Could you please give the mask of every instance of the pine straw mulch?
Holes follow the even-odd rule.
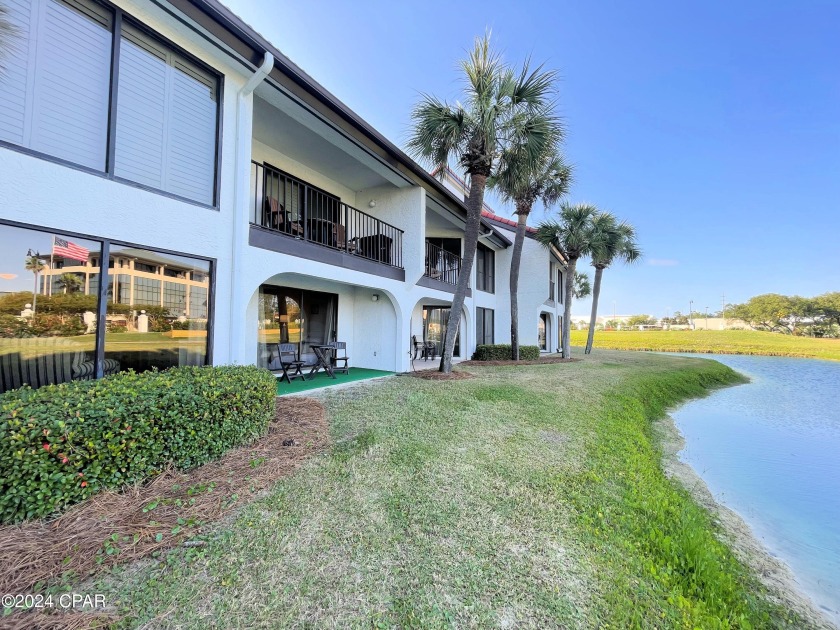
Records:
[[[52,521],[37,520],[17,525],[0,526],[0,593],[31,593],[34,587],[56,582],[66,576],[78,582],[106,568],[136,560],[158,551],[183,544],[202,547],[203,541],[186,541],[201,534],[204,526],[246,503],[277,480],[294,472],[306,458],[328,446],[330,442],[325,410],[319,402],[310,398],[285,397],[277,400],[275,420],[270,424],[266,435],[253,443],[230,451],[218,460],[186,472],[167,470],[147,484],[128,487],[120,491],[104,491],[69,509]],[[59,614],[36,612],[0,617],[0,628],[78,628],[101,627],[114,619],[100,614],[63,612]]]
[[[476,376],[472,373],[461,371],[453,371],[447,374],[434,369],[429,369],[406,373],[410,375],[410,376],[426,380],[440,381],[463,380],[474,378]]]
[[[578,362],[582,360],[578,358],[570,358],[566,359],[561,357],[544,357],[536,360],[522,360],[518,361],[508,360],[489,360],[485,361],[471,360],[461,362],[457,365],[464,366],[518,366],[537,365]]]

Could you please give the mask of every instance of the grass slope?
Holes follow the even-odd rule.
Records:
[[[722,331],[596,331],[594,345],[597,349],[634,350],[758,355],[783,356],[840,360],[840,339],[826,339],[794,336],[771,332],[730,330]],[[571,335],[572,345],[585,346],[587,331],[572,330]]]
[[[741,380],[732,370],[712,361],[627,353],[601,352],[581,363],[511,367],[469,367],[476,379],[441,383],[399,376],[378,384],[322,393],[331,421],[335,446],[225,523],[209,531],[207,547],[175,550],[157,562],[119,571],[86,590],[106,594],[130,626],[195,628],[288,627],[432,628],[455,627],[672,627],[695,628],[803,627],[803,623],[770,604],[748,572],[717,539],[711,517],[663,475],[651,421],[677,402]]]

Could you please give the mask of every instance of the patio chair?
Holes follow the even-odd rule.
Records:
[[[416,335],[411,336],[414,349],[414,353],[413,360],[417,360],[418,353],[420,353],[424,360],[433,359],[435,358],[437,347],[435,343],[430,341],[418,341]]]
[[[340,342],[336,341],[329,344],[333,349],[333,355],[330,360],[333,366],[333,372],[343,372],[349,375],[349,358],[347,355],[347,346],[346,342]],[[338,361],[343,361],[344,363],[343,368],[338,365]]]
[[[281,372],[280,378],[281,382],[285,378],[291,385],[292,379],[299,378],[306,381],[306,377],[302,370],[302,366],[306,363],[298,358],[297,344],[285,343],[278,344],[279,360]]]

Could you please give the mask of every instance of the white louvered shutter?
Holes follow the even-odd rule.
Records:
[[[188,62],[178,54],[130,26],[125,26],[121,43],[117,127],[115,175],[210,205],[213,203],[215,171],[217,100],[216,79]]]
[[[0,138],[40,152],[99,170],[105,170],[110,76],[111,28],[111,14],[104,7],[81,0],[38,0],[31,2],[12,0],[9,6],[12,21],[19,30],[14,39],[13,52],[6,60],[7,71],[0,81]]]
[[[7,0],[8,18],[17,31],[16,35],[10,39],[11,47],[1,62],[4,68],[0,73],[0,139],[19,145],[26,146],[25,141],[29,139],[26,132],[27,118],[27,110],[31,108],[31,88],[29,76],[30,65],[27,61],[35,56],[30,53],[30,47],[34,50],[37,14],[33,16],[35,6],[27,0]]]
[[[172,80],[171,120],[169,138],[168,191],[208,204],[213,203],[216,150],[216,126],[217,108],[215,80],[182,63],[176,63],[175,67],[171,68]]]
[[[147,44],[134,30],[124,27],[121,40],[115,157],[114,175],[159,189],[164,189],[164,161],[166,137],[167,71],[165,52]]]

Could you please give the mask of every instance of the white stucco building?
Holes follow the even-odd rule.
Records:
[[[41,318],[43,345],[57,358],[51,364],[33,363],[32,340],[0,337],[0,388],[65,380],[84,362],[95,364],[100,375],[107,359],[135,370],[196,362],[267,365],[270,345],[287,340],[307,355],[313,344],[346,340],[352,366],[394,371],[409,370],[412,337],[440,341],[459,270],[466,212],[456,177],[440,183],[216,0],[10,0],[10,18],[19,30],[12,51],[4,57],[0,88],[0,317],[13,317],[17,297],[37,289],[36,319]],[[460,333],[458,355],[469,358],[478,342],[509,343],[508,273],[514,225],[488,210],[483,219],[479,265],[474,268]],[[527,238],[520,282],[521,343],[537,344],[544,328],[544,349],[557,350],[561,291],[563,260]],[[98,324],[88,340],[55,331],[73,328],[74,309],[94,314]],[[135,324],[144,305],[151,309],[153,330],[144,338]],[[61,274],[78,274],[82,286],[62,285]],[[120,320],[126,336],[113,335]]]

